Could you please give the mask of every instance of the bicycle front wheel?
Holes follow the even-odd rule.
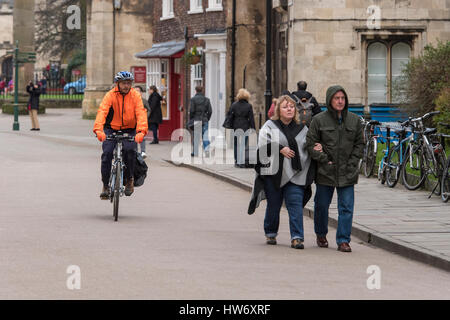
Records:
[[[121,172],[121,166],[119,165],[117,165],[116,172],[116,176],[114,192],[113,198],[114,196],[113,203],[113,213],[114,221],[117,221],[118,219],[119,202],[120,196],[120,192]]]
[[[388,156],[386,167],[386,183],[389,187],[394,188],[397,183],[399,179],[401,166],[399,149],[391,149],[390,153]]]
[[[415,190],[419,188],[423,184],[425,177],[423,169],[421,148],[416,146],[408,145],[408,146],[405,152],[405,161],[401,171],[403,183],[405,187],[409,190]]]
[[[443,202],[447,202],[449,200],[450,194],[450,158],[447,162],[446,167],[444,168],[441,180],[441,197]]]

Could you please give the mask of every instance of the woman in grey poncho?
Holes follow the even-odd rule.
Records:
[[[256,176],[248,213],[252,215],[261,200],[267,199],[267,204],[264,222],[264,228],[267,244],[275,245],[279,227],[279,217],[281,207],[284,199],[289,215],[289,222],[292,248],[303,249],[304,234],[303,227],[303,207],[311,196],[309,187],[313,179],[313,171],[310,158],[305,148],[306,136],[308,128],[300,123],[299,116],[294,100],[287,94],[279,98],[276,105],[274,116],[264,124],[260,131],[258,145],[258,162],[255,168]]]

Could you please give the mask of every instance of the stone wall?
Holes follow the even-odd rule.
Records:
[[[264,115],[265,105],[265,99],[264,95],[265,87],[265,46],[266,42],[265,37],[265,1],[255,0],[237,0],[236,21],[236,51],[235,74],[235,89],[234,96],[237,94],[238,90],[244,86],[244,69],[245,71],[245,87],[251,93],[250,103],[252,104],[255,115],[255,121],[258,126],[259,114]],[[231,47],[232,9],[229,7],[227,15],[227,27],[228,33],[227,54],[227,92],[231,93]],[[230,98],[227,96],[227,108],[230,108]]]
[[[445,41],[450,40],[450,1],[446,0],[418,1],[420,0],[307,0],[303,1],[293,1],[293,5],[289,7],[289,17],[291,22],[289,28],[288,75],[288,85],[290,90],[295,89],[297,81],[302,80],[308,81],[308,89],[317,97],[319,102],[325,102],[325,92],[330,85],[340,84],[345,87],[349,95],[351,103],[360,103],[365,105],[367,101],[366,74],[367,44],[370,39],[385,39],[408,37],[412,40],[412,55],[417,56],[422,52],[425,45],[432,43],[436,43],[438,39]],[[367,26],[367,20],[370,15],[366,9],[373,4],[380,8],[380,29],[372,29]]]
[[[145,50],[152,46],[153,39],[152,26],[153,0],[140,1],[136,0],[122,1],[122,6],[120,10],[113,11],[113,1],[105,0],[93,0],[88,2],[87,13],[87,64],[86,68],[87,78],[87,85],[83,102],[83,117],[92,117],[97,111],[103,97],[113,84],[114,75],[120,70],[130,70],[131,66],[145,66],[145,61],[134,57],[135,53]]]

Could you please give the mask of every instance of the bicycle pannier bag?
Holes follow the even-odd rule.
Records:
[[[144,183],[145,179],[147,175],[148,167],[140,153],[136,152],[135,151],[136,157],[136,161],[134,171],[134,186],[137,187],[142,186]]]

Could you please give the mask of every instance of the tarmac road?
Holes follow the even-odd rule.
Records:
[[[250,194],[236,187],[188,169],[173,166],[152,156],[146,160],[151,170],[144,186],[135,189],[133,196],[121,198],[118,223],[112,220],[112,203],[99,200],[100,184],[100,146],[89,133],[79,133],[76,126],[70,127],[66,133],[47,135],[43,132],[28,132],[26,128],[19,132],[0,129],[0,275],[0,299],[450,299],[450,273],[364,244],[354,237],[351,243],[353,253],[336,252],[335,229],[330,228],[329,238],[330,248],[326,249],[316,247],[312,221],[305,217],[305,250],[297,250],[290,248],[287,214],[283,210],[277,246],[266,246],[262,227],[265,203],[251,217],[246,214]],[[367,289],[368,266],[377,265],[381,272],[380,289]],[[68,266],[79,266],[81,289],[69,290],[66,281],[73,276],[67,273]],[[45,124],[48,119],[44,116],[40,121]]]

